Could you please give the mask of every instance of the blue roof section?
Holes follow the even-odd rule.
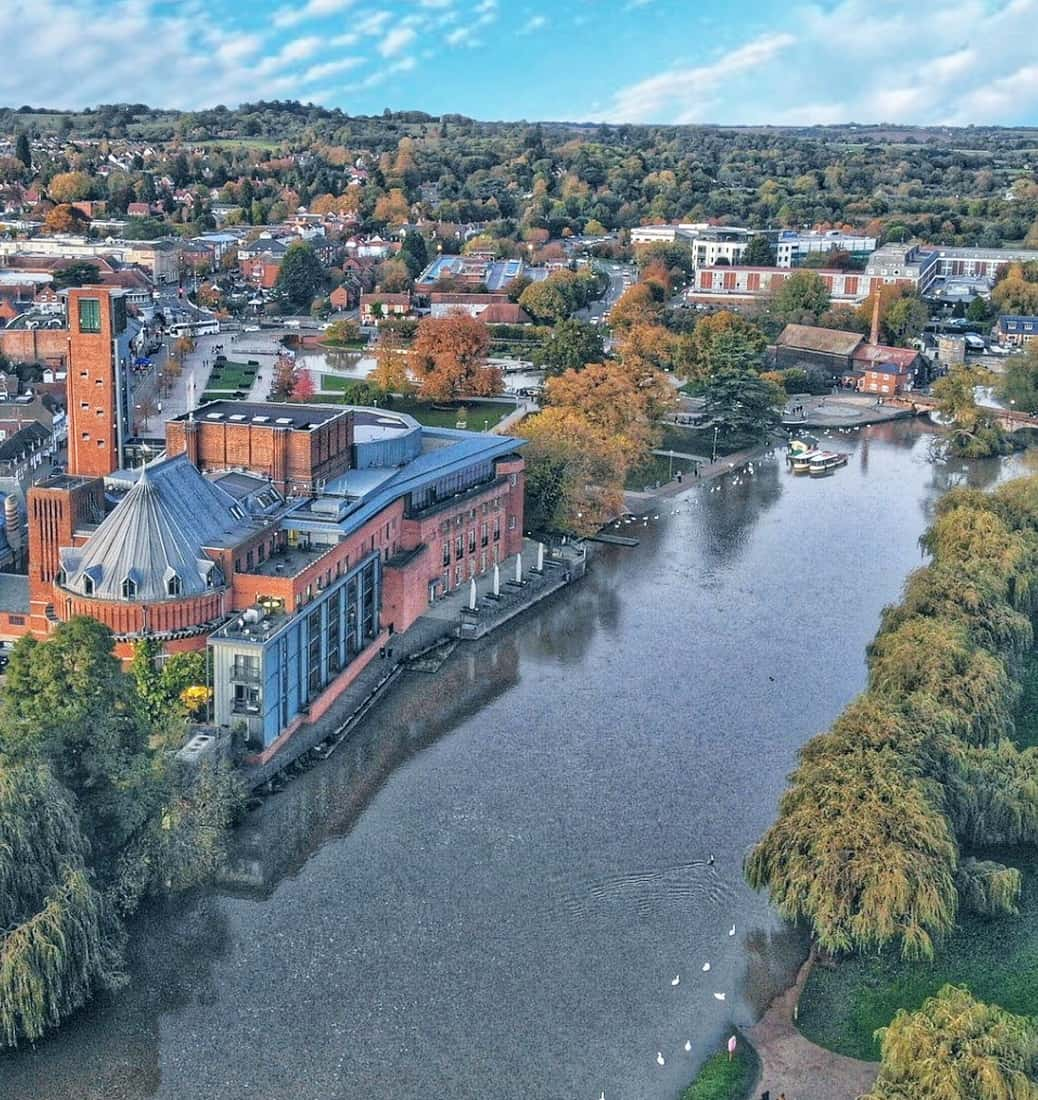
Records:
[[[1004,315],[999,318],[999,325],[1003,328],[1016,327],[1026,324],[1034,325],[1038,326],[1038,316],[1014,315]]]
[[[453,445],[437,447],[423,453],[403,467],[389,480],[375,489],[370,497],[357,503],[346,517],[333,524],[345,534],[351,533],[398,499],[435,480],[481,461],[491,461],[516,451],[527,442],[516,437],[491,435],[444,428],[423,428],[423,437],[445,441]],[[297,511],[286,517],[286,521],[300,530],[327,529],[330,523],[326,520],[305,518]],[[303,510],[309,501],[301,501],[298,509]]]

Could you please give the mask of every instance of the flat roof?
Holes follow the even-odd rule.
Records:
[[[272,577],[278,576],[294,577],[334,548],[330,545],[317,544],[312,546],[298,546],[279,550],[269,556],[261,563],[257,563],[244,571],[248,574]]]
[[[201,423],[213,423],[250,424],[272,428],[289,428],[293,430],[308,430],[349,414],[350,410],[345,406],[286,403],[258,403],[222,400],[207,403],[198,407],[191,413],[185,413],[171,419],[175,422],[193,419]]]

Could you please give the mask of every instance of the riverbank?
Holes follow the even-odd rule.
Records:
[[[738,1029],[734,1029],[737,1045],[734,1056],[730,1057],[727,1050],[718,1052],[703,1064],[692,1083],[681,1095],[680,1100],[751,1100],[761,1079],[761,1065],[757,1052]]]
[[[787,404],[782,417],[782,426],[792,431],[801,428],[851,429],[898,420],[909,419],[918,414],[911,409],[884,405],[881,398],[845,393],[835,394],[798,396]]]
[[[286,734],[260,756],[247,761],[240,772],[249,790],[268,789],[287,770],[314,762],[335,750],[407,667],[428,667],[430,657],[451,641],[475,641],[496,630],[587,574],[587,550],[579,543],[551,549],[544,556],[543,567],[538,564],[538,543],[525,539],[522,555],[506,559],[500,566],[499,592],[495,595],[492,572],[476,578],[474,607],[469,584],[436,602],[405,632],[382,635],[376,642],[379,651],[370,654],[366,664],[319,717]]]

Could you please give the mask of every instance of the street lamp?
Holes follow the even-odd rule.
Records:
[[[719,426],[715,424],[713,431],[713,443],[711,463],[716,462],[717,448],[717,443]]]

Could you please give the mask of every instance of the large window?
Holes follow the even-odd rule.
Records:
[[[78,313],[79,331],[85,333],[101,333],[101,304],[99,299],[93,298],[79,298],[78,303]]]
[[[373,639],[377,632],[378,610],[376,598],[376,578],[377,562],[371,562],[364,569],[362,575],[362,629],[363,637],[368,640]]]
[[[321,611],[318,607],[309,615],[307,620],[308,638],[307,656],[309,697],[313,699],[320,691],[323,684],[323,679],[321,663]]]

